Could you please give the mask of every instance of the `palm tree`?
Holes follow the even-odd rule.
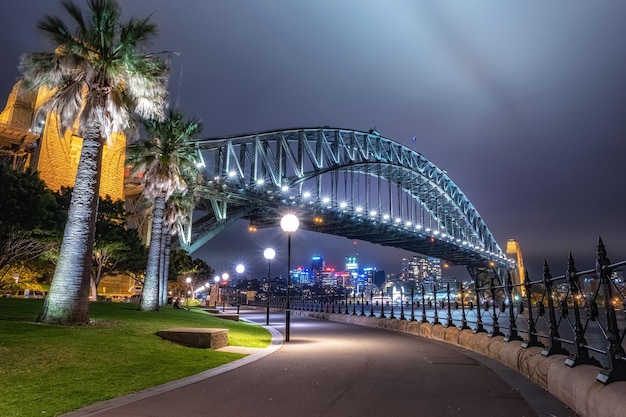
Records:
[[[64,134],[78,124],[78,135],[84,138],[59,260],[48,295],[38,319],[43,322],[65,324],[84,324],[89,322],[89,278],[102,163],[103,147],[114,132],[132,133],[134,126],[133,111],[142,117],[163,118],[163,106],[167,97],[166,66],[163,60],[140,51],[139,46],[156,34],[156,27],[147,20],[130,19],[126,24],[120,24],[120,8],[114,0],[88,0],[90,14],[84,17],[81,8],[70,1],[63,1],[62,5],[72,18],[76,29],[72,30],[58,17],[47,16],[37,25],[56,45],[54,52],[32,53],[22,57],[20,68],[27,84],[34,88],[47,87],[54,92],[46,104],[45,110],[54,112],[58,115],[60,132]]]
[[[152,222],[149,253],[142,298],[140,308],[145,311],[154,311],[159,309],[159,265],[161,241],[163,230],[166,205],[169,198],[176,192],[186,193],[189,179],[198,177],[199,171],[196,165],[197,156],[195,146],[190,140],[201,132],[201,123],[196,120],[185,120],[183,115],[172,111],[163,121],[153,120],[144,120],[144,125],[149,136],[154,139],[130,144],[127,149],[127,159],[135,174],[143,172],[143,194],[146,199],[153,202],[152,207]]]

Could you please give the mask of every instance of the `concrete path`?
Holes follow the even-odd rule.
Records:
[[[87,407],[64,416],[136,417],[211,416],[309,417],[394,416],[531,417],[568,417],[576,415],[533,383],[491,360],[446,344],[383,330],[292,316],[290,342],[280,345],[281,335],[275,332],[277,343],[267,349],[253,353],[242,360],[198,375],[128,396]],[[260,323],[265,323],[264,311],[242,311],[242,317]],[[269,323],[279,331],[284,331],[284,314],[273,314]]]

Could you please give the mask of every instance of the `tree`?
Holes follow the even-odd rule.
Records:
[[[197,258],[192,258],[184,249],[179,249],[171,252],[169,267],[169,276],[175,290],[179,293],[185,294],[187,290],[186,278],[191,278],[192,286],[198,282],[211,281],[214,271],[204,260]]]
[[[133,168],[134,175],[143,171],[143,197],[152,202],[152,215],[151,238],[149,249],[148,261],[140,308],[145,311],[154,311],[159,309],[159,261],[161,257],[161,243],[166,204],[168,200],[174,193],[178,192],[183,194],[187,192],[187,182],[198,178],[199,171],[196,165],[197,157],[195,146],[190,140],[201,132],[201,125],[199,121],[192,119],[187,121],[181,113],[170,112],[164,121],[154,120],[147,120],[143,122],[148,134],[152,139],[135,143],[128,146],[127,151],[128,162]]]
[[[42,322],[64,324],[87,324],[89,320],[89,284],[103,152],[103,147],[113,133],[123,132],[129,135],[134,131],[133,112],[145,118],[161,118],[166,97],[166,66],[163,60],[151,54],[144,53],[139,47],[156,33],[156,26],[147,20],[130,19],[125,25],[120,23],[120,8],[114,0],[88,0],[89,15],[84,17],[81,8],[70,1],[63,1],[62,5],[73,20],[75,28],[71,29],[58,17],[46,16],[37,27],[55,43],[54,52],[33,53],[22,56],[20,67],[27,85],[34,88],[47,87],[54,92],[45,105],[45,110],[57,114],[60,133],[64,134],[78,124],[78,136],[84,138],[60,254],[50,290],[38,319]]]
[[[57,204],[54,193],[46,187],[44,183],[35,172],[29,171],[23,173],[15,171],[4,164],[0,164],[0,222],[0,287],[6,286],[3,282],[3,277],[11,267],[24,268],[23,263],[33,260],[52,248],[55,240],[62,229],[65,218],[64,210]],[[12,276],[7,282],[11,283]]]
[[[37,173],[29,170],[23,173],[16,171],[4,164],[0,163],[0,212],[0,234],[9,230],[17,229],[26,231],[41,230],[55,231],[62,230],[65,219],[65,214],[58,204],[54,193],[46,187],[45,183],[40,179]]]
[[[100,200],[96,225],[95,242],[92,271],[91,288],[92,297],[95,301],[97,294],[97,288],[101,280],[108,275],[117,273],[135,275],[140,271],[145,269],[147,257],[147,251],[136,230],[127,228],[126,213],[123,201],[119,200],[114,202],[108,196]]]

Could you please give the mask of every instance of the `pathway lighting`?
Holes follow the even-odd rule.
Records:
[[[280,224],[283,231],[287,233],[288,237],[288,257],[287,286],[286,295],[287,299],[285,315],[286,330],[285,333],[285,341],[289,343],[290,337],[290,288],[291,282],[290,278],[291,262],[291,235],[299,228],[299,218],[292,214],[288,214],[282,217]]]

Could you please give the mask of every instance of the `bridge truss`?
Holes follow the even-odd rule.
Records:
[[[247,219],[253,228],[277,227],[281,217],[288,212],[297,214],[303,229],[391,246],[442,259],[457,265],[508,267],[514,266],[502,251],[474,206],[447,174],[416,151],[379,135],[376,131],[368,132],[324,127],[273,131],[237,136],[198,140],[197,145],[206,182],[199,189],[199,199],[190,225],[179,234],[182,245],[192,253],[235,220]]]

